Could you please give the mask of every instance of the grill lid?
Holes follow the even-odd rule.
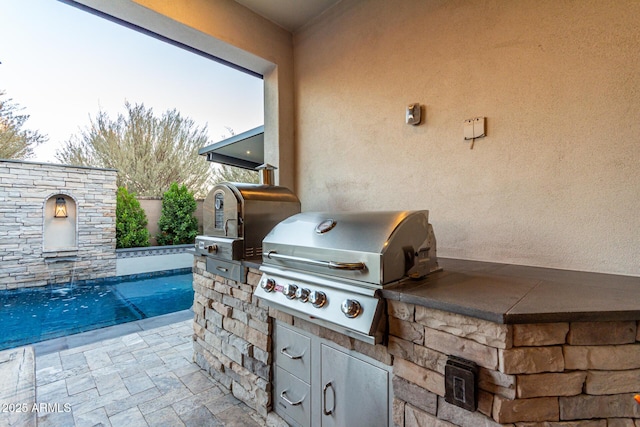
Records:
[[[300,211],[298,198],[286,187],[259,184],[223,182],[215,185],[205,199],[203,207],[203,229],[204,235],[231,238],[240,238],[244,237],[243,221],[247,220],[246,216],[252,213],[242,211],[247,209],[247,204],[262,205],[262,211],[257,213],[256,217],[267,218],[269,228],[264,230],[265,235],[276,220]]]
[[[263,240],[263,262],[267,264],[365,282],[374,285],[380,286],[408,277],[420,277],[437,270],[436,243],[432,227],[428,222],[428,210],[417,211],[343,212],[308,212],[295,215],[279,223]]]

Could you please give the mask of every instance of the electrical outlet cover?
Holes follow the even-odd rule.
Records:
[[[453,356],[450,356],[445,365],[445,401],[469,411],[476,411],[478,402],[478,370],[477,366],[474,362]]]

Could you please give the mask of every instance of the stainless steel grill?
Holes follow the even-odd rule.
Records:
[[[232,183],[226,182],[215,185],[205,199],[203,209],[203,235],[196,237],[195,250],[197,254],[207,256],[207,270],[236,280],[242,278],[230,272],[238,270],[237,263],[228,264],[224,262],[258,259],[262,256],[262,239],[277,223],[290,216],[300,212],[300,201],[288,188],[271,185],[274,167],[263,164],[263,184]]]
[[[428,220],[428,210],[416,211],[382,212],[303,213],[292,216],[279,223],[263,240],[263,276],[254,294],[278,309],[368,342],[380,342],[383,334],[378,325],[383,306],[379,293],[381,288],[412,278],[420,278],[439,269],[436,254],[436,242],[432,227]]]

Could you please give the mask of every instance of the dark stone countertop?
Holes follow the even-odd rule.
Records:
[[[441,258],[439,264],[443,271],[432,274],[421,280],[407,282],[385,288],[381,293],[385,298],[506,324],[587,321],[605,321],[640,320],[640,277],[585,272]]]
[[[241,262],[243,266],[247,267],[248,268],[259,269],[262,264],[262,260],[260,259],[256,259],[258,260],[244,260]]]

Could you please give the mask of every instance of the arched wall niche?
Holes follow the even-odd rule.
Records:
[[[43,252],[49,252],[68,251],[77,250],[78,246],[77,239],[78,206],[77,201],[73,195],[62,192],[49,195],[45,200],[43,206]],[[66,211],[66,217],[56,217],[56,202],[58,198],[63,198]]]

